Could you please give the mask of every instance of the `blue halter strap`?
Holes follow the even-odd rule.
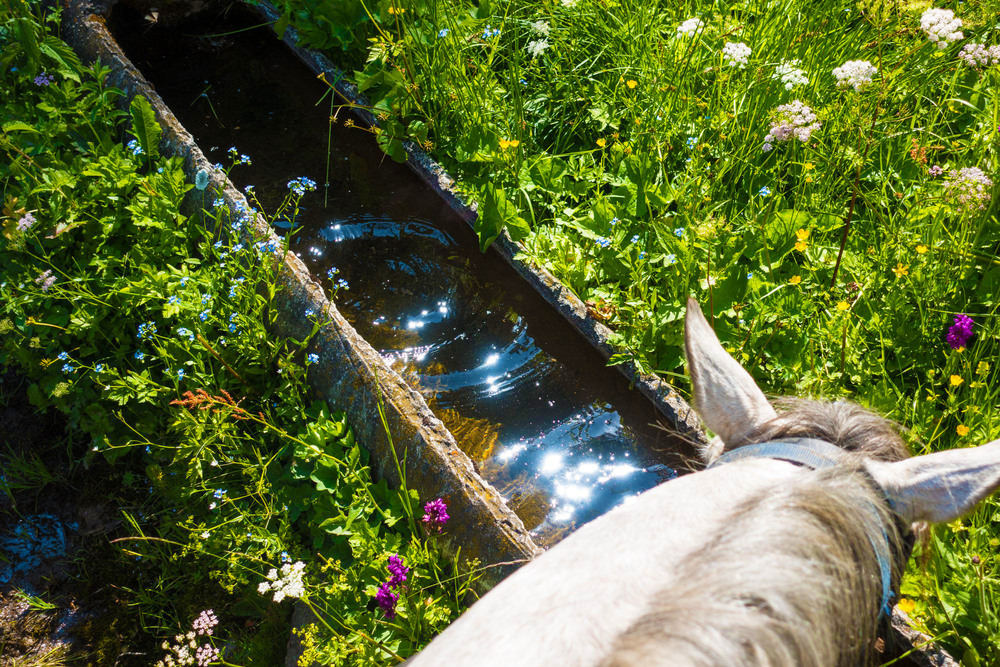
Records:
[[[706,468],[711,468],[726,463],[755,458],[768,458],[785,461],[812,469],[823,469],[830,468],[840,463],[843,453],[842,449],[828,442],[812,438],[791,438],[742,446],[723,454]],[[882,594],[880,612],[883,617],[891,616],[891,600],[894,596],[891,587],[891,573],[889,540],[884,528],[881,528],[881,540],[868,533],[868,538],[876,555],[881,576]]]

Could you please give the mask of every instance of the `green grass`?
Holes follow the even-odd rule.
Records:
[[[409,137],[433,152],[479,204],[478,232],[485,246],[504,228],[525,246],[525,257],[551,270],[580,296],[608,313],[620,352],[613,361],[635,363],[687,390],[682,361],[683,301],[692,294],[709,310],[720,338],[770,393],[856,399],[903,424],[913,453],[984,443],[1000,435],[997,365],[1000,241],[996,185],[985,188],[977,206],[959,202],[951,172],[974,167],[999,181],[1000,65],[974,69],[958,57],[966,43],[1000,44],[995,0],[947,4],[963,22],[964,38],[938,50],[920,27],[928,2],[765,1],[717,2],[380,0],[282,0],[288,19],[310,45],[340,49],[383,125],[378,140],[392,157],[403,158],[400,141]],[[997,501],[990,499],[964,520],[940,528],[914,561],[902,589],[915,620],[970,665],[1000,662]],[[761,150],[779,107],[797,99],[810,107],[822,123],[806,143],[794,140]],[[878,72],[861,91],[839,87],[832,71],[849,60],[868,60]],[[974,335],[966,350],[952,350],[944,337],[959,312],[975,319]],[[729,66],[721,54],[725,42],[742,42],[753,49],[745,68]],[[809,81],[786,89],[775,69],[795,59]],[[704,21],[696,35],[680,36],[676,29],[692,16]]]

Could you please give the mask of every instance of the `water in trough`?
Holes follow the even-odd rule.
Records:
[[[638,493],[672,477],[679,462],[677,436],[657,427],[656,410],[542,299],[495,252],[480,253],[471,228],[407,168],[384,157],[370,133],[330,123],[329,90],[272,33],[257,17],[238,11],[167,29],[119,8],[109,22],[115,37],[212,161],[226,162],[231,145],[252,157],[252,165],[236,167],[229,177],[241,188],[252,183],[264,210],[272,210],[286,193],[288,180],[305,175],[321,185],[305,195],[291,247],[326,285],[331,267],[350,286],[334,298],[338,308],[366,340],[421,391],[487,480],[497,487],[542,545]],[[329,190],[324,188],[329,159]]]

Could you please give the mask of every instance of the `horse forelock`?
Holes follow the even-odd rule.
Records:
[[[893,423],[849,402],[822,403],[795,399],[779,401],[780,415],[757,428],[747,442],[752,443],[794,437],[822,438],[852,454],[843,464],[826,470],[802,470],[795,482],[762,492],[735,508],[726,528],[680,564],[671,584],[663,590],[647,613],[616,641],[614,650],[605,658],[604,667],[667,664],[703,665],[734,664],[783,666],[802,665],[858,665],[870,660],[881,600],[880,569],[870,536],[884,534],[889,545],[893,581],[898,581],[907,558],[900,528],[881,493],[860,468],[863,457],[892,462],[907,457],[907,450]]]

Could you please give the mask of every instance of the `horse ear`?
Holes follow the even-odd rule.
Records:
[[[688,298],[685,326],[685,339],[687,358],[696,408],[706,426],[716,433],[729,448],[745,444],[746,437],[759,426],[765,422],[776,417],[776,413],[747,371],[725,351],[703,314],[697,302]]]
[[[870,475],[883,490],[891,507],[908,523],[923,521],[935,523],[953,520],[965,514],[1000,486],[1000,439],[983,446],[948,450],[888,463],[868,460],[865,465]]]

